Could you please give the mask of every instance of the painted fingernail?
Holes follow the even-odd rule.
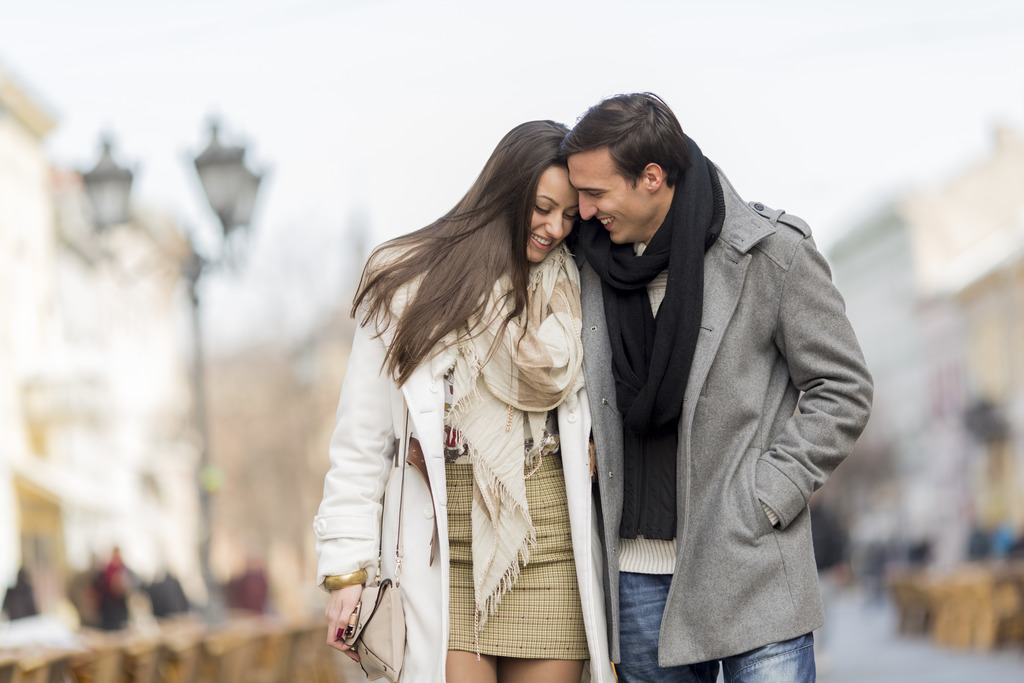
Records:
[[[339,628],[337,631],[336,638],[340,640],[343,636],[343,632],[342,629]]]

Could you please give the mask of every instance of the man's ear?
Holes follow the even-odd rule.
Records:
[[[665,179],[665,175],[661,166],[655,163],[648,163],[641,173],[640,184],[647,190],[652,193],[656,192],[663,186]]]

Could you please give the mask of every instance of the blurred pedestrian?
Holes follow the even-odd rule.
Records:
[[[165,571],[161,577],[147,586],[146,591],[151,601],[153,616],[157,618],[165,618],[184,613],[189,610],[189,605],[179,580],[169,571]]]
[[[103,569],[103,565],[97,556],[93,555],[89,568],[73,573],[68,583],[67,590],[68,598],[77,611],[80,625],[84,627],[95,628],[100,628],[101,622],[99,607],[99,595],[97,591],[98,579]]]
[[[848,550],[848,535],[844,526],[829,506],[821,502],[819,494],[815,494],[810,500],[812,541],[822,597],[824,613],[824,625],[815,631],[815,648],[819,673],[829,666],[831,638],[834,627],[830,622],[834,619],[835,606],[843,587],[849,583],[850,569]]]
[[[1008,520],[1004,520],[996,526],[990,538],[990,548],[991,556],[997,558],[1004,558],[1008,555],[1015,542],[1015,535],[1012,523]]]
[[[905,557],[907,565],[911,567],[921,569],[927,566],[931,562],[933,553],[931,540],[927,538],[919,538],[910,542],[906,548]]]
[[[861,561],[857,569],[858,580],[867,590],[868,599],[872,604],[879,605],[883,604],[886,598],[885,587],[886,574],[893,551],[889,543],[881,539],[873,539],[864,546]]]
[[[848,542],[848,535],[844,526],[830,507],[826,504],[821,502],[819,495],[814,495],[810,500],[811,518],[812,544],[814,549],[816,566],[820,576],[824,574],[838,570],[846,577],[849,571]]]
[[[94,584],[98,598],[100,618],[100,628],[107,630],[119,630],[125,628],[128,622],[129,613],[128,608],[128,595],[135,586],[135,577],[124,564],[119,547],[114,547],[109,560],[102,570],[97,576]]]
[[[968,537],[967,552],[967,560],[974,561],[982,560],[989,556],[991,545],[991,541],[989,535],[983,527],[975,521],[971,527]]]
[[[38,611],[33,589],[28,573],[23,567],[18,570],[15,584],[8,588],[3,601],[2,610],[9,620],[14,620],[37,615]]]
[[[255,554],[249,554],[242,574],[232,579],[227,586],[227,601],[230,608],[265,614],[267,610],[269,587],[267,576],[261,560]]]
[[[1008,557],[1015,560],[1019,560],[1024,559],[1024,531],[1021,534],[1017,536],[1013,544],[1010,548],[1008,553]]]

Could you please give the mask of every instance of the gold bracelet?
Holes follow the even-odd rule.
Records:
[[[325,588],[329,590],[334,590],[350,586],[365,584],[367,577],[367,573],[365,569],[360,569],[354,572],[346,574],[329,576],[325,577],[324,584]]]

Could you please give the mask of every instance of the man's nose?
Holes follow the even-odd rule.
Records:
[[[581,194],[579,201],[579,209],[580,215],[583,220],[590,220],[596,213],[596,206],[593,202],[586,198]]]

